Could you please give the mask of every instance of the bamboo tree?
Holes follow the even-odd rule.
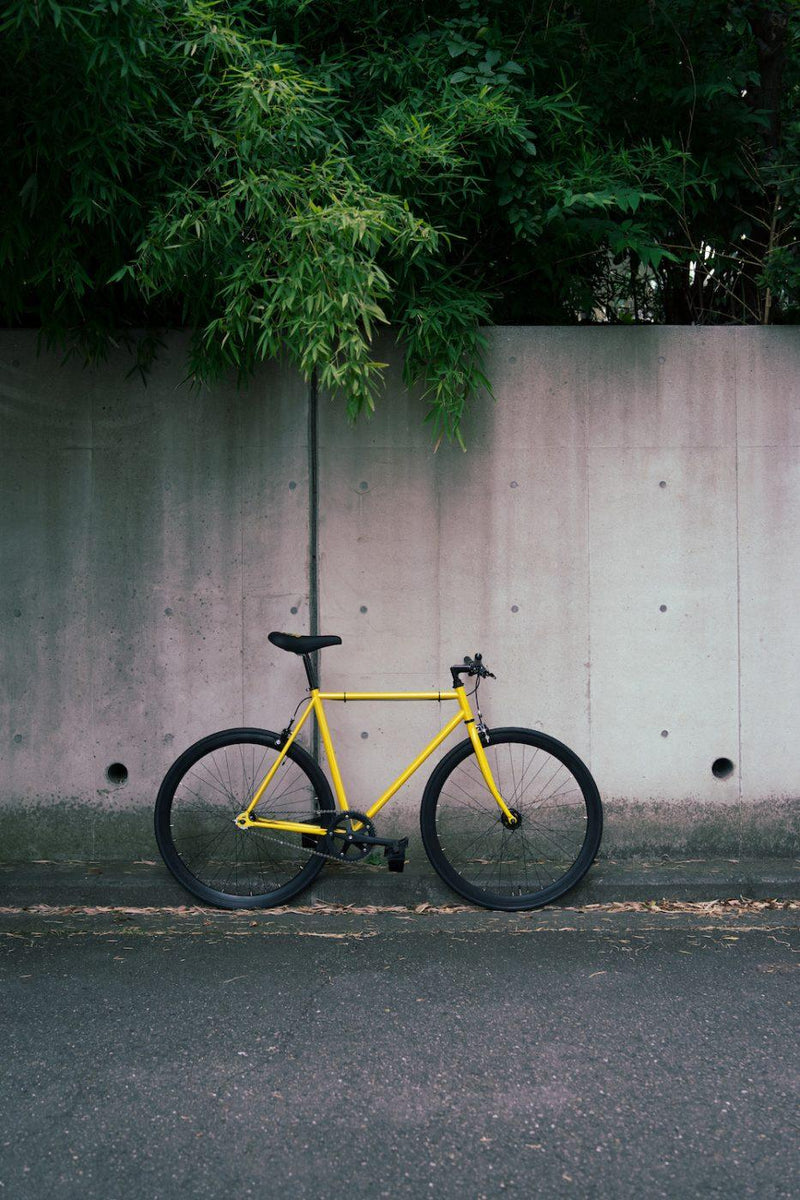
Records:
[[[51,342],[95,358],[127,339],[145,372],[169,326],[191,328],[190,374],[207,380],[233,368],[245,380],[261,361],[282,353],[339,400],[353,419],[377,403],[384,367],[375,354],[375,331],[391,324],[403,345],[405,380],[427,395],[433,437],[457,437],[466,403],[491,389],[483,366],[484,326],[493,323],[568,323],[578,321],[784,321],[798,318],[800,15],[790,0],[605,0],[559,0],[541,7],[517,0],[416,0],[389,9],[358,0],[10,0],[0,23],[6,86],[0,99],[4,161],[0,223],[0,301],[6,322],[39,326]]]

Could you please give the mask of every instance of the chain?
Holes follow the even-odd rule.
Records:
[[[265,840],[296,850],[298,849],[297,843],[293,842],[289,842],[284,839],[267,834],[263,830],[251,827],[248,831],[251,835],[256,835]],[[326,853],[309,847],[300,847],[307,853],[331,861],[339,862],[343,861],[339,855]],[[289,813],[283,815],[287,818],[292,819],[296,814]],[[271,815],[277,819],[282,819],[276,814]]]

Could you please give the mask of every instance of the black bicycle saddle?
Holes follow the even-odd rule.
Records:
[[[280,632],[271,632],[268,636],[269,641],[280,649],[302,655],[308,654],[326,647],[342,644],[342,639],[334,635],[311,636],[307,635],[297,635]]]

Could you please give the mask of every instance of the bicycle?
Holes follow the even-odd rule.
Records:
[[[602,806],[598,789],[587,767],[569,747],[539,731],[521,728],[486,728],[476,697],[481,680],[494,677],[478,654],[451,668],[452,689],[426,692],[321,692],[311,654],[342,642],[338,636],[302,636],[272,632],[268,641],[303,658],[310,696],[299,720],[294,716],[280,733],[254,728],[229,729],[203,738],[187,749],[167,771],[155,805],[155,833],[161,855],[175,878],[197,898],[222,908],[271,907],[286,903],[314,880],[327,861],[358,862],[382,850],[390,870],[402,871],[409,839],[380,838],[373,818],[430,756],[463,722],[469,735],[437,763],[424,790],[420,810],[421,838],[430,863],[445,883],[465,899],[491,909],[514,911],[538,908],[565,894],[586,874],[597,853],[602,833]],[[459,710],[366,812],[349,809],[324,708],[324,702],[401,701],[456,701]],[[313,712],[324,745],[334,790],[316,761],[296,740]],[[462,676],[475,678],[476,714],[472,709]]]

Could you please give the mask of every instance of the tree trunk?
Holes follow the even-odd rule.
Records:
[[[788,28],[791,3],[787,0],[754,0],[746,15],[755,40],[759,78],[758,84],[749,90],[747,98],[751,108],[768,114],[769,123],[751,147],[754,163],[762,171],[775,163],[781,143],[781,106],[783,77],[787,54]],[[757,281],[774,241],[778,201],[777,185],[767,178],[763,180],[762,192],[754,197],[753,230],[747,244],[748,256],[756,260],[745,264],[741,281],[742,298],[748,309],[761,323],[769,323],[771,306]]]
[[[688,325],[694,323],[694,316],[690,299],[691,291],[690,269],[688,263],[671,263],[664,266],[661,272],[661,296],[664,312],[665,323],[673,325]]]

